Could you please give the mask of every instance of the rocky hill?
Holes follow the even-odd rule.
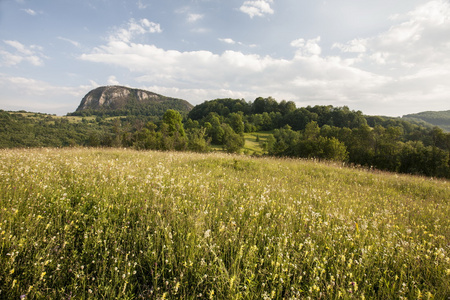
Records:
[[[168,109],[174,109],[179,111],[183,114],[189,112],[193,107],[190,103],[185,100],[163,96],[149,91],[121,86],[103,86],[92,90],[84,96],[79,106],[72,115],[124,115],[162,115]]]

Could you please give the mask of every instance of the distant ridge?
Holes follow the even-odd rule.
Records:
[[[153,115],[151,116],[162,115],[168,109],[172,109],[177,110],[184,114],[189,112],[194,106],[187,101],[180,99],[163,96],[149,91],[121,86],[103,86],[92,90],[85,95],[77,109],[72,115],[122,115]]]
[[[412,114],[405,115],[401,118],[411,121],[421,123],[421,122],[426,123],[423,125],[433,126],[437,126],[450,133],[450,110],[446,111],[428,111]]]

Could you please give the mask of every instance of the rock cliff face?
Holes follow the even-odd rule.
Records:
[[[174,109],[185,111],[191,110],[193,106],[185,100],[167,97],[148,91],[120,86],[105,86],[94,89],[85,95],[76,111],[76,112],[87,111],[102,111],[127,110],[145,107],[153,105],[159,106],[164,105],[166,106],[171,104],[175,105]]]

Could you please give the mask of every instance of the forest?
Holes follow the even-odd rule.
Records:
[[[245,143],[244,134],[253,133],[258,137],[258,132],[270,133],[267,138],[258,140],[264,155],[338,161],[348,164],[388,171],[438,177],[450,178],[450,134],[437,127],[427,127],[404,119],[365,115],[360,111],[354,111],[346,107],[320,106],[296,107],[295,102],[260,97],[251,102],[240,99],[217,99],[208,101],[196,106],[187,114],[171,109],[153,114],[145,113],[140,114],[136,111],[124,112],[123,116],[115,116],[92,112],[83,116],[70,116],[60,117],[33,113],[0,111],[0,148],[31,147],[123,147],[141,150],[166,150],[205,152],[219,149],[232,153],[240,153]]]
[[[447,132],[450,132],[450,110],[445,111],[429,111],[413,114],[404,115],[402,118],[411,121],[422,124],[426,126],[438,126],[443,129]]]

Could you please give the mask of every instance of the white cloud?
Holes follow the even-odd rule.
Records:
[[[291,42],[291,46],[297,48],[296,56],[303,56],[320,55],[321,53],[321,48],[319,45],[320,40],[320,36],[316,38],[308,40],[300,39],[295,40]]]
[[[240,11],[247,14],[252,18],[256,16],[260,17],[264,17],[266,15],[270,14],[274,14],[274,10],[271,7],[272,2],[273,4],[273,0],[254,0],[252,1],[245,1],[240,8]]]
[[[369,60],[370,59],[376,63],[376,64],[381,65],[385,65],[387,61],[389,58],[389,53],[383,52],[375,52],[369,56]]]
[[[42,47],[35,45],[26,46],[19,42],[14,40],[4,40],[3,42],[11,48],[14,48],[15,52],[8,51],[0,48],[0,65],[5,66],[13,66],[18,64],[24,61],[28,62],[35,66],[41,66],[44,64],[43,59],[47,57],[42,53],[43,49]]]
[[[355,64],[362,70],[366,70],[383,77],[384,81],[379,83],[373,93],[386,109],[396,110],[407,109],[417,111],[434,109],[430,105],[434,103],[448,107],[450,90],[448,83],[450,79],[450,2],[443,0],[436,0],[425,3],[405,14],[392,16],[391,21],[398,21],[387,30],[375,36],[362,39],[355,39],[345,44],[337,43],[332,46],[344,52],[358,54]],[[381,107],[377,109],[374,104],[373,109],[383,110]]]
[[[138,9],[142,10],[147,8],[147,5],[142,2],[142,0],[138,0],[138,4],[137,2]]]
[[[4,43],[14,48],[20,53],[26,55],[32,55],[33,53],[32,48],[35,46],[29,46],[31,47],[27,49],[24,45],[17,41],[9,40],[5,40]]]
[[[219,41],[226,44],[233,45],[238,45],[247,47],[252,48],[254,48],[258,46],[254,44],[247,45],[239,41],[236,41],[230,38],[218,38]]]
[[[198,27],[200,28],[194,28],[190,30],[191,32],[200,34],[204,34],[212,31],[211,30],[210,28]]]
[[[404,68],[405,72],[411,72],[410,68],[423,68],[433,64],[438,68],[450,64],[450,2],[443,0],[435,0],[427,3],[418,7],[405,15],[396,16],[397,19],[404,21],[393,26],[387,31],[376,36],[365,40],[367,49],[367,55],[376,58],[382,57],[384,58],[375,60],[384,64],[389,64],[397,67]]]
[[[129,42],[133,40],[136,36],[143,35],[149,33],[161,33],[162,31],[160,24],[155,23],[148,20],[144,18],[139,20],[131,19],[124,27],[117,29],[114,33],[110,35],[109,39],[113,41],[118,41]]]
[[[119,80],[118,82],[116,76],[112,75],[108,77],[107,84],[110,85],[120,85]]]
[[[16,76],[9,76],[5,74],[0,74],[1,82],[0,86],[4,88],[12,89],[16,90],[20,92],[20,94],[25,94],[39,96],[48,96],[64,94],[74,96],[79,96],[83,95],[83,91],[79,91],[82,89],[93,88],[93,85],[85,85],[77,87],[56,86],[44,81],[38,80],[32,78]]]
[[[231,97],[253,99],[259,96],[272,96],[279,100],[283,99],[297,101],[298,105],[332,104],[337,105],[347,105],[353,109],[362,109],[365,113],[393,115],[393,111],[410,112],[433,109],[430,103],[447,103],[450,92],[450,21],[449,4],[445,0],[432,2],[398,18],[399,22],[384,32],[372,37],[358,38],[342,43],[335,43],[332,47],[340,50],[344,53],[343,57],[326,55],[322,49],[320,37],[310,39],[298,38],[289,44],[294,48],[292,58],[285,59],[233,51],[214,53],[210,51],[180,51],[161,48],[157,46],[130,42],[130,39],[110,40],[107,44],[99,46],[89,53],[84,54],[79,58],[86,61],[122,67],[129,70],[138,82],[156,92],[185,99],[195,104],[205,100],[221,97]],[[239,43],[229,38],[218,39],[227,44]]]
[[[12,76],[0,73],[0,88],[1,90],[0,105],[3,109],[12,110],[19,110],[23,109],[28,110],[46,112],[51,111],[60,115],[74,111],[79,104],[82,97],[90,90],[99,86],[93,82],[88,85],[82,85],[73,87],[69,86],[56,86],[45,81],[33,79],[28,77]],[[65,99],[56,103],[51,100],[52,98]]]
[[[291,60],[280,59],[235,51],[226,51],[219,55],[208,51],[199,51],[183,52],[172,50],[165,50],[152,45],[147,45],[131,43],[112,43],[96,48],[93,52],[80,56],[83,60],[128,68],[133,73],[142,75],[137,77],[138,82],[150,83],[161,88],[176,87],[180,90],[195,90],[197,94],[189,93],[190,101],[201,101],[206,94],[218,96],[221,91],[233,91],[234,95],[252,97],[267,95],[287,97],[291,100],[299,99],[306,95],[313,100],[328,98],[334,99],[339,96],[343,101],[349,101],[348,97],[341,94],[343,90],[350,91],[350,87],[357,82],[366,83],[371,86],[383,80],[374,75],[349,66],[346,61],[338,58],[320,58],[319,38],[306,41],[299,40],[292,42],[294,46],[302,49],[304,55],[297,55]],[[358,90],[353,92],[358,95]]]
[[[341,50],[342,52],[359,53],[363,53],[367,51],[367,46],[366,48],[367,41],[364,39],[355,39],[345,44],[339,43],[337,43],[333,44],[332,48],[337,48]]]
[[[69,43],[78,48],[82,47],[80,46],[82,45],[78,42],[67,38],[61,37],[57,37],[58,39]]]
[[[233,39],[229,38],[219,38],[218,40],[227,44],[236,44],[236,43]]]
[[[22,9],[23,11],[32,16],[38,15],[37,14],[37,12],[31,9]]]
[[[186,17],[186,21],[189,23],[194,23],[204,18],[204,14],[194,13],[192,12],[192,8],[188,6],[184,6],[175,10],[175,13],[185,15]]]
[[[193,23],[203,18],[205,16],[201,14],[189,13],[187,16],[187,20],[189,23]]]

